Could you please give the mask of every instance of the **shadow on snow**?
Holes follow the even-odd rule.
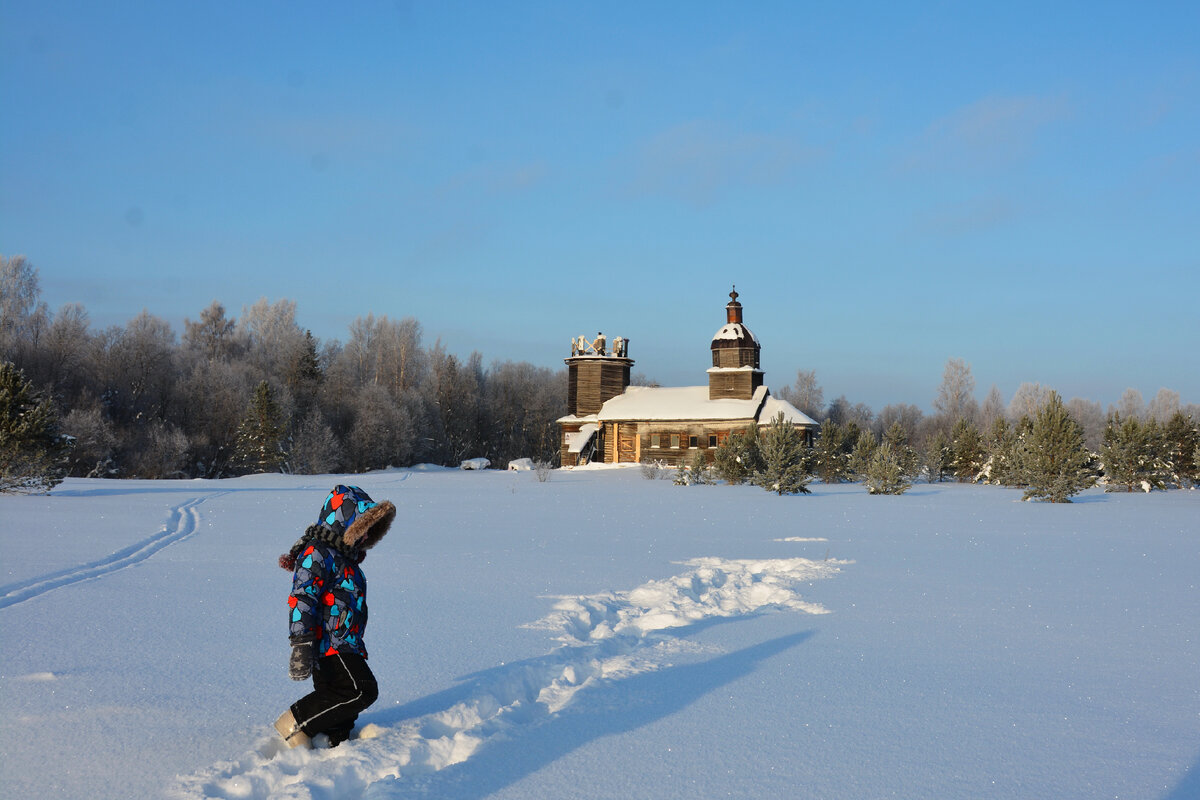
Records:
[[[751,674],[761,662],[809,640],[814,632],[808,631],[780,637],[699,663],[666,668],[608,682],[579,695],[574,703],[559,713],[545,717],[486,743],[482,748],[465,761],[431,774],[385,779],[370,786],[363,797],[370,800],[401,800],[405,798],[434,797],[444,800],[465,800],[484,797],[514,784],[576,750],[602,738],[626,733],[671,716],[710,692]],[[379,721],[394,725],[400,718],[423,714],[450,705],[470,693],[470,684],[410,703],[378,716]],[[480,673],[475,679],[486,681],[511,670],[515,665],[507,665]]]

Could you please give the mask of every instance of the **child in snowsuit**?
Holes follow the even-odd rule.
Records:
[[[314,735],[325,734],[334,747],[348,738],[359,713],[377,700],[378,685],[366,662],[367,652],[362,639],[367,622],[366,581],[360,566],[367,552],[385,536],[397,512],[392,502],[375,503],[360,487],[337,485],[325,501],[317,523],[309,527],[288,553],[279,557],[280,567],[294,571],[292,590],[288,600],[290,611],[289,639],[292,647],[288,675],[298,681],[313,677],[314,691],[297,701],[276,721],[275,727],[290,747],[309,746]]]

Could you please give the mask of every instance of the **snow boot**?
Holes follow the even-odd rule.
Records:
[[[275,722],[275,728],[290,748],[301,747],[311,748],[311,741],[309,736],[303,732],[297,723],[290,707]]]

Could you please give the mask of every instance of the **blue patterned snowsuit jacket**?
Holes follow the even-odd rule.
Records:
[[[290,619],[289,637],[293,642],[309,640],[317,642],[317,656],[354,653],[366,658],[368,653],[362,640],[368,617],[365,576],[357,564],[330,545],[314,541],[306,545],[297,558],[294,572],[292,592],[289,597]]]

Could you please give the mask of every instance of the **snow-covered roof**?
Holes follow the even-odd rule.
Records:
[[[597,415],[599,422],[629,420],[734,420],[755,418],[767,395],[766,386],[759,386],[751,399],[709,399],[709,386],[671,387],[630,386],[624,393],[606,401]]]
[[[769,394],[764,404],[759,419],[760,424],[768,424],[774,420],[781,411],[784,415],[784,421],[794,424],[820,427],[818,423],[786,401]]]
[[[671,387],[629,386],[625,392],[605,402],[598,414],[589,418],[599,422],[632,421],[704,421],[756,419],[761,424],[768,424],[782,411],[786,422],[815,427],[820,425],[788,402],[770,395],[766,386],[757,387],[751,399],[709,399],[709,386]]]
[[[597,421],[597,418],[595,414],[584,415],[580,416],[569,414],[559,418],[555,421],[560,424],[585,424],[590,422],[593,423]]]
[[[580,453],[598,430],[598,425],[595,423],[588,423],[583,425],[578,432],[567,433],[564,437],[568,445],[568,452],[573,453]]]
[[[739,322],[732,322],[725,325],[713,336],[713,340],[733,340],[748,339],[757,344],[758,340],[748,327]]]

